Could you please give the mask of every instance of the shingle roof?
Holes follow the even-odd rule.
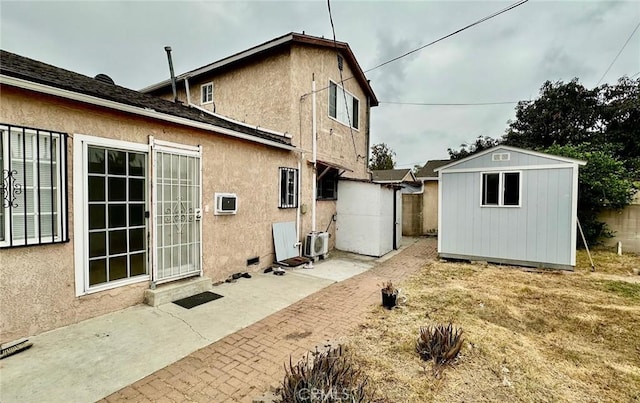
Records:
[[[425,163],[425,165],[414,175],[418,178],[438,178],[438,174],[434,172],[434,170],[451,162],[451,160],[430,160]]]
[[[376,170],[372,171],[372,181],[395,181],[399,182],[403,180],[403,179],[410,171],[410,169],[393,169],[389,170]]]
[[[321,47],[340,50],[343,55],[352,68],[353,75],[370,99],[371,106],[378,106],[379,102],[365,74],[354,55],[348,43],[298,33],[292,32],[287,34],[214,62],[179,75],[175,78],[179,81],[189,78],[209,73],[216,70],[229,68],[231,66],[254,60],[262,55],[268,54],[284,47],[290,46],[294,43],[310,46]],[[151,93],[170,87],[171,80],[165,80],[159,83],[153,84],[141,90],[142,92]]]
[[[25,57],[2,50],[0,50],[0,74],[70,91],[136,107],[152,109],[157,112],[212,125],[283,144],[292,145],[289,138],[233,122],[220,117],[210,115],[196,109],[123,87],[111,84],[77,73],[47,64]]]

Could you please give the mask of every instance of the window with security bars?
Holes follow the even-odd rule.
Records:
[[[298,206],[298,199],[297,195],[298,191],[297,181],[298,169],[280,167],[280,199],[279,208],[294,208]]]
[[[4,124],[0,124],[0,166],[2,174],[0,185],[0,247],[8,247],[68,242],[67,197],[67,169],[66,160],[67,134],[51,131]]]

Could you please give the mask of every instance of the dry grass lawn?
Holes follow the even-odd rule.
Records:
[[[530,272],[500,266],[435,262],[427,264],[419,274],[400,286],[408,301],[390,312],[380,307],[372,311],[365,323],[348,340],[357,363],[363,367],[381,402],[543,401],[618,402],[640,402],[640,277],[632,271],[640,268],[640,257],[629,255],[622,257],[603,251],[595,253],[596,272],[592,274],[586,253],[580,251],[576,272]],[[465,343],[455,365],[445,369],[438,380],[433,377],[430,363],[422,362],[414,350],[419,326],[451,322],[464,330]]]

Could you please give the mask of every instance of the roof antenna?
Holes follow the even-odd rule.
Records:
[[[178,100],[177,96],[176,83],[173,66],[171,54],[171,50],[172,50],[170,46],[165,46],[164,48],[167,54],[170,72],[171,78],[172,89],[174,98],[174,102],[177,102]]]

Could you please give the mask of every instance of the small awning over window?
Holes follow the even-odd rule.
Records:
[[[318,179],[328,172],[328,170],[332,168],[338,170],[338,176],[340,176],[346,172],[353,172],[353,170],[343,166],[333,163],[319,160],[315,160],[318,165]],[[308,160],[308,163],[313,164],[312,160]]]

